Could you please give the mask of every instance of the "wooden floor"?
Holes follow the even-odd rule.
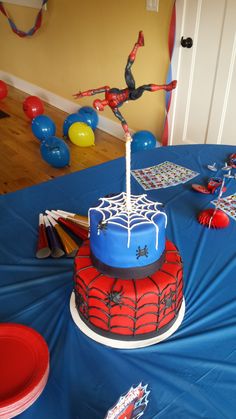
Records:
[[[31,130],[31,121],[25,116],[22,106],[24,100],[28,95],[14,88],[9,86],[9,92],[6,99],[0,101],[0,110],[10,115],[9,117],[0,118],[0,194],[4,194],[46,181],[55,177],[81,170],[123,156],[125,152],[125,143],[99,130],[95,130],[95,146],[83,148],[76,146],[67,139],[71,155],[70,167],[66,167],[61,169],[54,168],[46,163],[42,158],[40,152],[40,141],[33,134]],[[68,114],[45,103],[45,110],[44,114],[52,118],[56,125],[57,129],[56,135],[62,139],[62,129],[64,120]]]

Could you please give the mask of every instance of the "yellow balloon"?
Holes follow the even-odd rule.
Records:
[[[74,122],[70,127],[68,131],[68,135],[71,142],[78,146],[82,147],[86,147],[94,145],[95,141],[95,138],[94,133],[91,127],[85,123],[81,122]]]

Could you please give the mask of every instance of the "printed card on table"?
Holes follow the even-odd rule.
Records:
[[[132,170],[132,174],[134,177],[142,187],[145,191],[146,190],[165,188],[178,185],[186,182],[196,177],[199,173],[187,168],[168,161],[166,161],[160,164],[142,169]]]
[[[232,218],[236,220],[236,194],[235,194],[222,198],[218,201],[216,200],[212,201],[212,204],[217,205],[217,209],[219,209],[223,211]]]

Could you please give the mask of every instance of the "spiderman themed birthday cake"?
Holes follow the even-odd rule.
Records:
[[[130,196],[130,205],[127,209],[127,201],[126,192],[117,195],[100,199],[98,206],[89,210],[90,240],[85,241],[79,250],[75,260],[74,291],[71,298],[71,311],[74,321],[86,335],[99,342],[117,348],[133,348],[147,346],[161,341],[168,337],[179,327],[184,315],[183,282],[183,269],[181,257],[175,245],[166,239],[167,217],[161,204],[149,200],[146,195]]]

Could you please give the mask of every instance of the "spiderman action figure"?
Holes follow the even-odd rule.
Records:
[[[109,106],[115,115],[120,121],[126,135],[130,136],[129,128],[126,121],[123,116],[120,112],[118,108],[122,106],[125,101],[131,100],[135,100],[141,97],[145,90],[146,91],[154,92],[158,90],[172,91],[176,86],[177,82],[175,80],[168,84],[163,85],[149,84],[143,85],[137,88],[135,86],[135,81],[132,74],[131,69],[136,57],[137,52],[140,47],[144,46],[144,38],[143,33],[141,30],[139,33],[138,39],[128,57],[128,60],[125,69],[125,79],[127,86],[125,89],[111,88],[109,86],[105,86],[98,88],[76,93],[74,96],[76,99],[81,97],[90,96],[101,93],[105,92],[105,100],[96,99],[93,103],[94,108],[99,111],[103,111],[105,106]]]

